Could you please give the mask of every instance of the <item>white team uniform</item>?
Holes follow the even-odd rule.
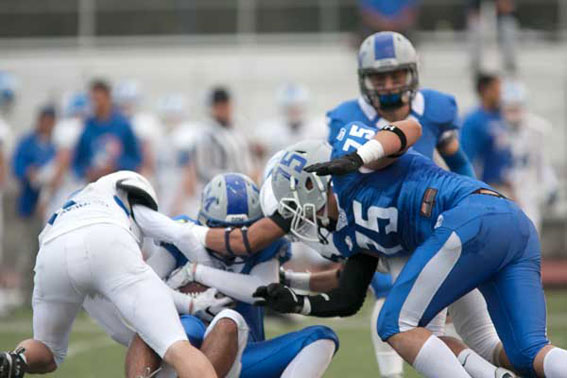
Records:
[[[139,245],[143,236],[129,214],[125,199],[115,189],[117,179],[122,177],[120,172],[103,177],[86,187],[55,213],[39,236],[40,249],[36,259],[33,298],[33,324],[34,338],[48,346],[53,353],[57,364],[61,364],[65,356],[72,324],[86,297],[100,295],[108,299],[118,310],[123,318],[155,352],[162,356],[174,342],[187,339],[168,288],[144,261]]]
[[[541,211],[545,201],[551,193],[557,189],[557,179],[545,155],[545,138],[552,133],[551,124],[544,119],[532,113],[527,113],[518,127],[512,130],[510,137],[514,164],[511,174],[511,180],[515,198],[521,208],[532,221],[539,231],[541,227],[542,218]]]
[[[184,213],[194,216],[195,209],[199,207],[199,199],[200,187],[196,182],[194,189],[195,196],[189,197],[184,194],[182,186],[184,185],[184,177],[189,164],[193,164],[193,156],[197,138],[197,133],[196,126],[188,123],[182,123],[166,134],[161,136],[156,146],[157,152],[156,176],[157,190],[160,201],[161,211],[166,214],[172,216],[178,215]]]

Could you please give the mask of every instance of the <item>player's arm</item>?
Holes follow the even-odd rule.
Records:
[[[311,295],[299,295],[287,286],[278,283],[259,287],[253,295],[260,299],[256,304],[268,306],[277,311],[285,313],[299,313],[306,315],[323,317],[350,316],[358,312],[363,305],[368,287],[378,264],[378,258],[364,254],[355,254],[347,260],[337,288],[325,294]]]
[[[280,282],[288,286],[293,289],[323,293],[331,291],[339,286],[339,280],[342,270],[343,269],[333,269],[314,273],[308,272],[296,272],[282,269],[280,275]]]
[[[437,148],[443,159],[451,171],[459,174],[475,178],[475,173],[472,165],[460,144],[456,130],[450,130],[443,133]]]
[[[304,169],[309,172],[314,172],[320,175],[330,175],[328,174],[341,175],[356,171],[362,167],[373,170],[383,169],[392,163],[417,141],[421,136],[421,125],[415,119],[402,120],[404,121],[395,122],[383,128],[375,134],[374,138],[369,140],[355,151],[351,153],[332,160],[328,162],[314,164]]]
[[[265,286],[278,281],[278,268],[279,264],[276,258],[256,265],[249,274],[244,274],[225,271],[200,264],[190,263],[187,264],[179,271],[173,274],[168,283],[171,287],[172,281],[177,285],[181,284],[181,286],[189,282],[195,281],[209,287],[212,287],[229,297],[242,302],[253,304],[258,300],[252,295],[259,286]]]
[[[269,217],[265,217],[254,223],[250,227],[246,228],[223,229],[219,228],[211,228],[207,230],[204,242],[206,247],[222,254],[229,255],[245,255],[255,253],[265,248],[288,232],[290,227],[290,220],[287,220],[277,213]]]

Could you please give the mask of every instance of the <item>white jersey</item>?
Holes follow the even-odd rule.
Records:
[[[179,215],[173,213],[178,211],[192,213],[184,209],[175,209],[177,197],[182,190],[183,180],[186,173],[185,171],[193,159],[197,136],[196,126],[188,123],[183,123],[167,134],[162,136],[157,144],[156,178],[157,190],[160,201],[160,206],[163,212],[168,215]],[[195,187],[195,193],[200,193],[199,188]],[[186,199],[188,203],[195,204],[190,199]]]
[[[213,120],[208,120],[200,130],[200,133],[196,147],[196,164],[198,176],[201,183],[206,184],[215,176],[220,173],[231,172],[241,173],[246,175],[250,175],[252,168],[252,162],[250,154],[248,142],[242,133],[233,126],[229,128],[224,127]]]
[[[84,227],[96,224],[112,224],[128,231],[139,244],[143,241],[141,232],[133,220],[124,195],[116,190],[115,186],[117,181],[123,177],[120,172],[103,177],[87,186],[75,195],[50,217],[47,224],[39,235],[40,246],[62,235]]]
[[[545,139],[552,131],[551,125],[544,119],[528,112],[518,128],[511,133],[511,144],[514,164],[511,175],[514,192],[517,202],[539,230],[541,223],[541,209],[549,195],[557,189],[557,179],[545,155]]]

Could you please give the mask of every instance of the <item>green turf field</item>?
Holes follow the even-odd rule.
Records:
[[[373,353],[369,332],[369,317],[373,300],[367,300],[363,311],[353,318],[319,321],[315,318],[308,318],[303,322],[290,325],[275,321],[268,321],[268,336],[270,337],[308,325],[317,324],[325,324],[335,329],[340,338],[341,346],[325,377],[377,377],[378,373]],[[80,378],[122,377],[125,349],[107,338],[83,313],[76,321],[72,335],[67,359],[59,371],[44,377]],[[549,336],[554,344],[567,348],[567,291],[548,291],[548,308]],[[0,350],[10,349],[20,340],[31,336],[31,313],[27,311],[20,311],[7,318],[0,320]],[[417,375],[407,366],[406,377],[417,377]]]

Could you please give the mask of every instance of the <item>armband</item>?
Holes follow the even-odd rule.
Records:
[[[252,250],[250,246],[247,234],[248,228],[245,226],[244,226],[240,228],[241,234],[242,232],[243,243],[245,247],[247,255],[251,255],[253,251]]]
[[[230,233],[235,229],[231,227],[226,227],[228,228],[225,228],[224,238],[225,242],[225,248],[228,253],[232,256],[234,257],[235,255],[230,246]]]
[[[404,152],[407,146],[407,139],[405,133],[400,129],[396,126],[390,124],[383,127],[380,131],[387,131],[392,132],[397,135],[400,141],[401,145],[401,146],[398,152],[394,155],[390,155],[391,157],[395,157],[400,156],[399,154]]]

